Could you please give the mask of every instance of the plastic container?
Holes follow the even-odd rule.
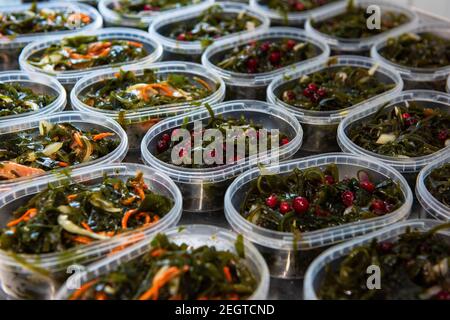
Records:
[[[404,6],[395,4],[393,2],[365,0],[355,0],[355,7],[368,7],[374,5],[380,7],[382,13],[388,12],[392,12],[406,15],[410,21],[398,27],[382,33],[378,35],[366,38],[358,39],[345,39],[323,33],[315,29],[312,25],[313,22],[323,22],[347,12],[348,2],[342,2],[332,10],[326,12],[322,11],[320,14],[316,14],[310,17],[306,23],[305,28],[311,35],[320,39],[327,43],[330,47],[334,54],[349,54],[370,55],[370,50],[374,43],[384,39],[384,40],[393,35],[402,33],[406,29],[416,26],[418,22],[418,16],[415,12]]]
[[[278,278],[302,278],[309,264],[314,258],[328,247],[387,226],[407,218],[410,212],[413,201],[413,195],[405,179],[395,170],[379,162],[348,154],[338,153],[331,153],[318,156],[307,157],[301,160],[294,160],[283,162],[278,166],[266,167],[268,171],[273,170],[278,174],[282,175],[290,172],[295,168],[303,169],[313,167],[322,167],[328,164],[336,164],[339,169],[340,179],[349,176],[356,176],[358,171],[362,169],[367,171],[375,181],[388,178],[399,184],[406,202],[397,210],[387,215],[315,231],[302,233],[299,238],[288,232],[273,231],[253,224],[240,215],[240,208],[251,182],[260,176],[260,169],[252,169],[239,176],[229,187],[225,196],[225,214],[228,221],[234,231],[245,235],[247,239],[253,242],[263,255],[269,266],[271,276]]]
[[[296,119],[286,111],[261,101],[242,100],[226,102],[213,106],[214,113],[226,117],[239,117],[244,115],[247,121],[253,120],[255,124],[261,124],[266,130],[276,129],[290,137],[291,141],[286,145],[279,148],[279,155],[269,153],[264,156],[260,154],[259,160],[256,155],[249,157],[244,161],[206,169],[192,169],[165,163],[155,156],[156,146],[157,141],[161,135],[181,126],[187,117],[187,123],[191,124],[195,121],[207,121],[210,117],[206,109],[201,110],[162,121],[150,129],[142,141],[141,150],[144,163],[164,172],[174,180],[180,188],[183,195],[184,204],[183,206],[185,211],[193,212],[198,216],[201,212],[218,211],[223,208],[223,198],[227,187],[235,177],[260,163],[273,162],[290,158],[301,146],[303,133],[300,125]]]
[[[37,4],[39,9],[44,8],[67,12],[81,12],[89,15],[92,21],[89,25],[71,30],[67,31],[57,31],[45,33],[35,33],[20,35],[14,38],[0,37],[0,70],[12,70],[19,69],[19,63],[18,58],[23,48],[30,43],[37,40],[43,41],[58,36],[66,36],[81,32],[85,32],[102,28],[103,20],[100,14],[93,7],[79,3],[55,2],[46,2]],[[0,9],[0,13],[21,12],[27,10],[31,7],[31,3],[26,4],[19,4],[1,7]]]
[[[447,80],[447,82],[446,89],[449,94],[450,92],[450,74]]]
[[[236,253],[235,245],[237,234],[224,229],[207,225],[187,225],[169,229],[164,232],[170,240],[178,244],[185,243],[193,247],[206,246],[213,246],[219,250],[224,250]],[[102,260],[88,267],[85,273],[81,274],[79,279],[84,283],[92,279],[111,272],[117,269],[117,267],[141,256],[149,251],[151,247],[148,240],[135,245],[114,256]],[[249,298],[249,300],[262,300],[267,299],[270,280],[267,265],[261,255],[253,245],[244,239],[245,258],[244,262],[258,282],[256,290]],[[69,298],[73,291],[69,289],[67,283],[61,287],[55,298],[60,300]]]
[[[450,65],[440,68],[432,68],[428,69],[424,68],[412,68],[394,63],[385,58],[380,54],[380,50],[386,46],[388,39],[383,39],[376,43],[375,43],[371,50],[371,56],[388,68],[392,68],[398,71],[401,75],[405,83],[405,90],[416,89],[426,89],[444,91],[445,89],[445,82],[450,73]],[[417,26],[413,26],[406,29],[403,33],[431,33],[436,34],[442,37],[450,39],[450,29],[448,24],[424,24]]]
[[[371,104],[382,103],[387,101],[399,93],[400,93],[403,87],[403,82],[399,74],[386,68],[380,67],[376,71],[375,76],[382,81],[395,84],[395,88],[358,104],[345,109],[330,111],[311,111],[297,108],[286,103],[278,97],[281,91],[286,84],[297,80],[303,76],[331,68],[335,68],[347,66],[360,67],[369,69],[377,65],[375,61],[369,58],[356,56],[337,56],[330,58],[331,63],[328,61],[318,65],[302,67],[295,71],[279,77],[272,81],[267,90],[267,100],[288,110],[294,114],[302,125],[305,135],[302,151],[318,153],[319,152],[326,152],[339,151],[336,140],[338,124],[352,111],[357,108],[364,108]]]
[[[116,26],[138,28],[143,29],[147,29],[154,19],[159,16],[163,15],[167,15],[178,11],[182,8],[176,8],[167,10],[159,11],[151,11],[147,14],[134,14],[122,15],[114,10],[115,5],[122,1],[119,0],[99,0],[98,8],[105,21],[106,26]],[[197,8],[206,3],[210,4],[214,2],[214,0],[193,0],[191,5],[186,6],[183,8]]]
[[[268,0],[250,0],[250,6],[256,10],[267,16],[271,19],[271,25],[287,25],[299,27],[303,27],[304,24],[308,18],[312,15],[328,12],[333,12],[339,8],[342,3],[346,3],[346,0],[336,1],[326,5],[324,5],[314,9],[296,13],[289,12],[285,17],[279,11],[274,9],[270,9],[267,5]]]
[[[432,219],[444,220],[446,221],[450,220],[450,208],[435,198],[428,190],[425,184],[425,180],[433,170],[442,166],[447,163],[450,163],[450,152],[447,152],[444,156],[433,161],[421,170],[417,178],[416,189],[416,195],[418,200],[422,207],[421,210],[421,214],[426,217]]]
[[[7,134],[33,129],[38,131],[40,121],[44,120],[51,123],[62,123],[67,122],[73,124],[82,130],[97,129],[101,132],[111,132],[116,134],[120,142],[116,149],[109,154],[101,158],[78,165],[68,167],[70,170],[82,167],[87,167],[96,166],[107,163],[120,162],[124,157],[127,151],[128,145],[128,140],[125,132],[118,123],[101,115],[97,115],[77,112],[62,112],[46,115],[42,115],[38,117],[19,119],[5,123],[0,123],[0,139]],[[4,192],[24,183],[41,180],[50,175],[50,171],[43,174],[30,177],[26,177],[10,180],[4,180],[0,181],[0,192]]]
[[[180,191],[171,179],[164,174],[142,165],[125,163],[121,164],[105,164],[94,167],[74,170],[70,178],[79,183],[97,183],[102,180],[104,174],[117,177],[125,181],[128,177],[134,177],[137,172],[142,172],[144,180],[152,191],[172,199],[174,204],[171,210],[155,224],[122,234],[107,240],[99,240],[87,245],[81,245],[71,249],[57,253],[39,254],[12,254],[0,249],[0,279],[3,291],[13,298],[26,299],[48,299],[54,296],[55,292],[62,283],[70,274],[68,267],[76,265],[85,266],[93,261],[109,256],[122,249],[141,240],[145,237],[165,230],[176,225],[181,216],[182,208],[182,201]],[[60,175],[51,175],[21,186],[1,195],[0,200],[0,226],[4,226],[11,216],[11,213],[35,194],[47,189],[49,183],[60,185],[68,182],[68,178]],[[35,269],[31,270],[28,264]]]
[[[438,108],[450,114],[450,95],[439,92],[424,90],[413,90],[400,93],[389,101],[375,102],[366,108],[354,111],[342,121],[338,129],[338,143],[343,151],[363,156],[367,158],[376,159],[394,168],[405,176],[405,177],[413,188],[414,186],[418,172],[426,165],[435,159],[450,152],[450,145],[433,154],[425,156],[412,158],[399,158],[380,155],[362,148],[350,140],[347,134],[348,128],[357,121],[361,121],[375,114],[379,108],[386,106],[393,108],[396,104],[408,101],[421,102],[428,108]]]
[[[94,112],[116,120],[120,120],[127,133],[130,147],[130,151],[135,151],[140,150],[140,144],[143,137],[148,130],[156,123],[160,120],[165,118],[190,111],[196,108],[188,103],[180,103],[123,112],[111,110],[102,110],[91,107],[83,103],[80,99],[80,95],[91,86],[105,79],[109,79],[114,77],[118,70],[116,68],[94,73],[85,77],[78,82],[72,91],[70,96],[72,107],[76,110],[88,112]],[[209,71],[201,65],[187,62],[164,62],[150,65],[145,67],[139,66],[128,66],[121,69],[133,71],[138,75],[142,75],[145,69],[153,69],[158,76],[166,76],[172,73],[183,74],[192,77],[196,76],[217,87],[217,90],[209,96],[199,102],[212,104],[220,102],[223,100],[225,93],[225,85],[219,77]]]
[[[12,83],[21,85],[21,86],[29,88],[36,93],[43,94],[53,95],[56,99],[48,105],[38,110],[14,115],[0,116],[0,124],[9,122],[18,119],[30,118],[46,114],[49,114],[63,110],[66,104],[66,92],[60,83],[55,79],[46,75],[35,73],[31,73],[20,71],[8,71],[4,72],[0,72],[0,83]]]
[[[214,44],[207,48],[202,57],[202,64],[207,68],[218,74],[225,82],[227,86],[227,100],[244,99],[250,99],[265,100],[267,86],[273,79],[290,71],[295,70],[303,66],[308,66],[321,63],[328,59],[330,52],[328,45],[307,35],[305,31],[296,28],[280,27],[275,27],[256,34],[251,34],[243,36],[238,39],[231,39]],[[233,72],[222,69],[215,65],[215,62],[221,61],[223,54],[237,47],[247,44],[251,41],[283,39],[281,38],[287,38],[295,40],[308,42],[316,46],[319,52],[317,56],[311,59],[306,60],[269,72],[252,74]]]
[[[126,28],[105,28],[87,33],[83,33],[83,35],[97,35],[99,40],[111,39],[115,39],[136,41],[144,44],[144,46],[150,54],[144,58],[133,61],[121,63],[113,65],[100,66],[78,70],[62,71],[48,72],[40,68],[34,66],[27,62],[30,57],[36,53],[47,48],[53,44],[59,43],[61,39],[43,40],[45,41],[33,42],[24,48],[19,58],[21,69],[35,72],[48,74],[54,76],[67,90],[69,94],[75,83],[83,77],[95,71],[104,70],[109,70],[113,67],[117,67],[129,65],[143,66],[157,61],[161,58],[163,50],[161,44],[151,38],[149,34],[143,31]]]
[[[202,45],[201,41],[179,41],[168,36],[171,27],[178,24],[193,22],[201,16],[205,10],[213,6],[220,6],[223,11],[223,15],[232,14],[238,15],[243,12],[252,17],[259,20],[262,23],[252,31],[243,31],[215,39],[213,43],[218,43],[222,41],[230,41],[245,35],[268,29],[271,21],[265,16],[252,10],[249,6],[243,4],[230,2],[223,2],[213,4],[207,3],[200,7],[184,9],[169,16],[163,15],[155,19],[150,26],[149,31],[151,36],[162,44],[164,49],[164,59],[169,61],[172,60],[178,60],[200,62],[202,53],[205,49]]]
[[[303,296],[305,300],[318,300],[317,292],[322,280],[325,275],[325,267],[328,265],[334,265],[344,258],[343,257],[352,251],[353,249],[362,245],[368,245],[375,239],[382,241],[396,241],[400,235],[405,233],[408,228],[415,229],[424,232],[440,224],[441,223],[437,221],[422,219],[424,220],[411,220],[398,223],[358,238],[333,247],[321,254],[309,267],[305,276],[303,288]],[[438,233],[446,238],[450,238],[450,232],[442,231]]]

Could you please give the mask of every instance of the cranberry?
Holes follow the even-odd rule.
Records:
[[[331,185],[335,183],[333,182],[335,182],[333,177],[329,175],[326,175],[324,179],[325,183],[326,184]]]
[[[342,202],[348,207],[352,206],[354,199],[354,193],[352,191],[346,190],[348,191],[344,191],[341,196]]]
[[[290,210],[291,212],[291,207],[289,203],[285,201],[281,202],[280,205],[279,210],[281,214],[285,214],[289,212]]]
[[[276,195],[274,194],[273,194],[267,198],[266,201],[266,205],[271,208],[273,209],[274,208],[278,205],[278,199]]]
[[[318,87],[315,83],[311,83],[308,85],[308,89],[310,89],[310,90],[315,92],[318,91],[319,88]]]
[[[186,35],[183,33],[182,33],[178,35],[176,39],[179,41],[185,41],[186,39]]]
[[[297,11],[301,11],[305,10],[305,5],[303,3],[299,2],[298,1],[295,5],[295,10]]]
[[[385,253],[387,253],[391,252],[394,246],[394,244],[392,242],[386,241],[381,243],[378,246],[381,251]]]
[[[170,135],[166,133],[167,134],[163,134],[161,139],[166,142],[169,143],[171,139]]]
[[[287,144],[291,141],[287,138],[283,138],[282,140],[281,138],[281,144],[282,146]]]
[[[312,89],[307,88],[305,90],[304,88],[303,94],[304,96],[309,98],[313,96],[314,95],[314,91],[310,90]]]
[[[411,117],[412,116],[408,113],[404,113],[403,115],[402,113],[402,118],[406,120],[406,119],[410,119]]]
[[[295,40],[289,39],[286,43],[287,48],[289,49],[293,49],[295,46],[297,44]]]
[[[153,9],[151,5],[147,4],[146,3],[143,7],[143,11],[151,11]]]
[[[450,300],[450,292],[448,291],[442,290],[436,295],[436,299],[441,300],[448,300],[446,301]]]
[[[375,185],[371,182],[366,180],[367,181],[361,181],[360,183],[360,187],[365,190],[372,193],[375,189]]]
[[[380,215],[387,213],[387,207],[385,202],[381,200],[377,199],[378,200],[375,200],[371,203],[370,208],[375,214]]]
[[[270,48],[270,44],[269,42],[265,42],[263,43],[262,43],[260,47],[261,51],[265,52],[269,50]]]
[[[306,198],[302,197],[296,197],[293,201],[293,207],[296,213],[301,214],[305,213],[308,210],[309,206],[309,202]]]
[[[281,53],[279,51],[275,51],[271,53],[269,57],[269,61],[274,65],[278,64],[281,59]]]
[[[249,58],[251,59],[248,59],[246,64],[248,69],[249,73],[252,73],[256,72],[258,64],[258,60],[254,58]]]
[[[327,94],[327,93],[326,89],[322,88],[321,88],[317,90],[317,94],[321,97],[325,97]]]
[[[447,139],[448,135],[448,131],[445,129],[441,130],[438,134],[438,139],[442,141],[445,141]]]
[[[161,153],[167,150],[168,146],[168,143],[164,140],[159,140],[157,143],[157,152],[160,153]]]

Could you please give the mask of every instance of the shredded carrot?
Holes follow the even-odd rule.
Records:
[[[81,137],[79,133],[77,132],[76,131],[73,135],[74,140],[78,146],[82,148],[84,146],[82,140],[81,142]]]
[[[230,294],[228,296],[228,300],[239,300],[239,295],[235,293]]]
[[[143,294],[139,297],[139,300],[147,300],[151,299],[153,300],[157,300],[159,295],[159,289],[169,282],[173,279],[177,277],[182,273],[180,272],[186,272],[189,268],[189,266],[184,266],[182,270],[175,266],[171,266],[163,273],[156,278],[153,279],[153,283],[150,289],[148,290]]]
[[[169,298],[169,300],[182,300],[182,298],[181,294],[176,294]]]
[[[84,284],[72,294],[69,300],[75,300],[79,299],[82,295],[98,281],[97,279],[94,279]]]
[[[128,228],[127,224],[130,217],[137,212],[137,209],[133,209],[126,211],[122,219],[122,229],[126,229]]]
[[[96,234],[105,236],[110,237],[114,236],[115,234],[115,232],[113,231],[103,231],[101,232],[97,232]]]
[[[145,193],[142,187],[138,186],[135,186],[134,189],[136,193],[137,193],[140,198],[140,199],[142,202],[145,198]]]
[[[77,236],[72,239],[72,240],[79,243],[84,244],[90,244],[92,241],[93,240],[87,237],[81,236]]]
[[[143,44],[138,42],[132,41],[128,41],[128,43],[130,46],[139,47],[139,48],[143,47]]]
[[[160,217],[158,215],[154,215],[153,218],[153,223],[157,222],[158,220],[159,222]]]
[[[16,225],[23,221],[27,221],[32,218],[37,214],[37,209],[35,208],[30,208],[19,218],[9,222],[7,225],[8,228]]]
[[[76,199],[78,196],[78,194],[72,194],[67,196],[68,201],[72,201]]]
[[[199,83],[208,90],[210,90],[210,87],[208,83],[202,79],[197,77],[192,78]]]
[[[165,95],[169,96],[169,97],[173,96],[173,91],[171,87],[167,84],[163,83],[156,83],[152,84],[148,84],[147,87],[149,87],[153,89],[159,89],[163,91],[164,91]]]
[[[223,269],[224,274],[227,281],[231,283],[232,281],[232,276],[230,270],[231,269],[227,266],[224,266]]]
[[[132,204],[136,199],[136,196],[132,196],[128,198],[121,201],[122,205],[128,206]]]
[[[138,213],[137,218],[141,219],[140,218],[144,217],[145,220],[144,225],[147,225],[151,223],[151,217],[149,213],[145,212]]]
[[[110,136],[114,136],[114,133],[99,133],[101,134],[97,134],[93,136],[93,140],[96,141],[98,141]]]
[[[80,20],[82,22],[87,24],[88,23],[92,20],[91,19],[89,15],[82,13],[73,13],[68,17],[68,21],[71,22],[78,20]]]
[[[58,162],[58,166],[63,167],[67,167],[70,165],[66,162],[60,161]]]
[[[120,245],[112,249],[107,255],[107,256],[111,256],[121,251],[131,245],[137,242],[142,240],[144,238],[144,234],[140,233],[139,233],[132,236],[131,239],[127,240],[125,244]]]
[[[159,248],[154,250],[153,250],[150,255],[153,257],[158,257],[162,255],[166,252],[166,250],[161,248]]]
[[[117,190],[115,191],[119,190],[120,186],[120,183],[115,183],[113,186],[114,190]]]
[[[97,292],[95,296],[95,299],[98,300],[108,300],[108,299],[105,293],[103,292]]]
[[[83,228],[91,232],[93,232],[93,231],[90,227],[86,222],[82,222],[81,224]]]

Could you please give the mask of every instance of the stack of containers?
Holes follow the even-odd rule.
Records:
[[[79,3],[72,3],[53,1],[55,2],[39,3],[38,10],[45,9],[76,14],[79,12],[89,15],[91,19],[91,23],[81,28],[74,27],[73,30],[63,31],[57,31],[45,33],[34,33],[19,35],[9,38],[3,35],[0,39],[0,70],[14,70],[19,68],[18,57],[23,48],[34,41],[41,41],[48,40],[54,37],[58,37],[67,36],[87,32],[101,28],[103,23],[102,17],[93,7]],[[23,4],[19,5],[4,6],[0,8],[0,12],[3,14],[14,13],[22,13],[25,11],[30,9],[31,4]]]
[[[151,36],[162,44],[164,49],[164,61],[178,60],[200,62],[202,53],[205,49],[201,41],[181,41],[169,37],[170,29],[174,25],[191,23],[200,17],[204,11],[214,6],[219,6],[223,11],[222,15],[237,15],[244,13],[260,21],[260,25],[254,28],[214,39],[214,43],[221,43],[223,40],[228,42],[240,37],[257,32],[268,29],[270,22],[267,17],[251,9],[246,5],[238,3],[226,2],[221,3],[206,3],[200,7],[188,8],[180,11],[169,16],[164,15],[155,19],[150,26],[149,31]]]

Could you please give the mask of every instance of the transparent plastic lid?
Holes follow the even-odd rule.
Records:
[[[234,2],[221,2],[212,4],[207,3],[199,7],[184,9],[170,15],[162,15],[155,19],[150,26],[149,31],[151,35],[161,43],[166,51],[189,55],[200,55],[205,49],[201,41],[180,41],[169,37],[161,33],[161,31],[173,25],[182,23],[184,21],[189,22],[201,16],[205,10],[213,6],[220,6],[223,10],[223,14],[236,14],[245,13],[251,17],[259,20],[261,24],[252,30],[243,31],[214,39],[214,43],[218,43],[226,40],[231,41],[247,34],[253,34],[261,30],[268,30],[271,21],[265,16],[253,10],[247,5]]]
[[[310,36],[303,30],[295,28],[285,27],[274,27],[264,31],[259,31],[252,34],[241,35],[238,39],[233,38],[215,43],[206,49],[202,56],[202,64],[206,67],[219,75],[225,82],[228,85],[248,87],[259,86],[267,86],[273,79],[290,71],[298,69],[304,66],[309,66],[317,64],[327,60],[330,54],[330,50],[327,44]],[[213,57],[222,52],[247,44],[252,41],[284,39],[282,38],[287,38],[300,41],[308,42],[317,47],[320,52],[317,57],[295,63],[285,67],[268,72],[252,74],[233,72],[220,68],[212,62]]]
[[[262,0],[250,0],[250,6],[256,10],[267,16],[274,22],[279,24],[298,25],[302,24],[312,15],[329,12],[333,12],[339,8],[341,4],[347,3],[347,0],[343,0],[335,1],[331,3],[326,5],[320,6],[314,9],[302,11],[297,13],[295,12],[289,12],[285,15],[278,10],[269,8]]]
[[[75,110],[98,113],[117,120],[122,114],[126,123],[140,123],[152,118],[163,118],[187,112],[199,107],[196,105],[192,105],[188,102],[172,104],[134,110],[126,110],[122,111],[112,110],[105,110],[91,107],[82,102],[80,95],[89,87],[104,80],[113,78],[120,69],[115,69],[109,68],[109,69],[93,73],[86,76],[77,82],[70,95],[72,106]],[[157,76],[166,76],[173,73],[182,74],[189,76],[195,76],[216,85],[217,90],[209,96],[195,103],[206,103],[213,104],[222,101],[225,95],[225,85],[222,79],[209,71],[201,65],[193,63],[181,62],[168,62],[156,63],[144,66],[128,66],[121,68],[121,70],[128,71],[133,71],[137,75],[143,75],[145,70],[154,70]]]
[[[157,222],[149,226],[123,233],[106,240],[95,241],[86,245],[82,245],[60,252],[41,254],[17,254],[27,262],[51,272],[63,271],[69,265],[79,261],[84,264],[106,256],[106,253],[123,248],[124,243],[133,244],[148,236],[165,230],[176,225],[181,217],[182,209],[182,197],[178,188],[172,180],[164,174],[146,166],[138,164],[123,163],[121,164],[103,164],[93,167],[73,170],[70,175],[70,180],[67,176],[53,174],[19,186],[10,191],[3,193],[0,197],[1,226],[5,225],[10,218],[13,212],[17,208],[16,201],[23,202],[23,198],[28,198],[47,189],[49,184],[57,186],[73,181],[79,183],[94,183],[100,181],[105,175],[118,177],[123,180],[136,176],[137,172],[142,172],[144,180],[151,191],[169,198],[173,200],[173,206],[169,212]],[[19,260],[6,251],[0,249],[0,268],[16,268],[20,270],[27,269]]]
[[[369,245],[375,238],[379,241],[392,241],[397,240],[399,236],[403,234],[409,229],[417,229],[418,231],[425,232],[439,225],[440,222],[433,220],[427,220],[410,220],[397,223],[353,240],[337,245],[327,250],[321,254],[310,265],[305,275],[303,289],[303,296],[305,300],[318,300],[318,289],[325,274],[325,268],[330,265],[338,261],[351,252],[354,248],[365,245]],[[440,231],[439,234],[441,234],[448,238],[450,235],[449,231]]]
[[[206,4],[210,4],[214,3],[214,0],[193,0],[191,5],[160,11],[150,11],[143,11],[138,14],[121,14],[113,9],[123,0],[100,0],[98,7],[101,14],[107,23],[130,27],[139,28],[144,28],[149,26],[155,18],[162,15],[166,15],[177,12],[180,10],[187,8],[201,8],[202,5]]]
[[[122,127],[116,122],[104,116],[78,112],[58,112],[60,113],[46,114],[31,118],[20,118],[3,123],[0,123],[0,140],[5,134],[9,134],[29,130],[38,130],[40,121],[46,121],[52,123],[63,123],[67,122],[83,130],[87,130],[95,128],[107,132],[111,132],[115,134],[120,142],[116,149],[103,157],[92,161],[68,167],[70,170],[82,167],[89,167],[107,163],[120,162],[126,155],[128,147],[128,139],[126,134]],[[51,172],[46,172],[40,175],[36,175],[31,177],[25,177],[9,180],[0,181],[0,191],[8,190],[20,184],[40,180],[44,177],[52,174],[55,170]]]
[[[444,80],[450,75],[450,65],[439,68],[412,68],[392,62],[381,55],[380,50],[386,46],[388,39],[381,39],[376,43],[374,44],[371,50],[371,57],[380,62],[385,66],[397,70],[401,75],[404,80],[408,80],[416,82],[430,82]],[[408,33],[418,34],[423,33],[431,33],[436,34],[446,39],[450,39],[450,29],[448,24],[438,23],[440,24],[422,24],[418,26],[411,26],[403,30],[403,34]],[[399,37],[399,33],[392,37]]]
[[[404,157],[393,157],[380,155],[364,149],[353,142],[347,135],[348,128],[357,121],[360,121],[374,115],[380,108],[389,107],[393,108],[396,104],[402,103],[406,101],[429,102],[431,104],[426,107],[433,108],[438,108],[450,114],[450,95],[445,93],[427,90],[413,90],[409,91],[405,91],[397,95],[389,101],[377,102],[371,104],[365,108],[356,110],[341,122],[338,128],[338,144],[344,152],[348,152],[369,158],[376,159],[394,168],[402,173],[414,173],[418,172],[426,165],[435,159],[450,152],[450,145],[430,155],[410,158]]]
[[[102,17],[97,10],[90,6],[85,4],[73,2],[72,3],[64,2],[52,1],[50,2],[42,2],[38,3],[38,9],[44,8],[59,11],[73,13],[78,13],[80,12],[89,15],[91,19],[91,23],[83,27],[67,31],[57,31],[45,33],[36,33],[19,35],[13,38],[1,37],[0,40],[0,49],[7,49],[20,48],[33,41],[42,41],[57,37],[73,35],[77,33],[82,33],[101,28],[103,23]],[[13,5],[0,7],[0,12],[1,14],[26,11],[31,8],[32,3],[27,4]]]
[[[142,158],[145,163],[166,173],[176,182],[189,183],[195,184],[200,183],[215,183],[228,180],[253,167],[260,163],[264,163],[276,160],[277,155],[280,160],[292,157],[300,148],[303,138],[303,132],[301,127],[296,118],[289,113],[273,105],[261,101],[245,100],[237,100],[235,101],[225,102],[212,106],[213,112],[218,115],[236,117],[244,115],[247,121],[253,120],[256,124],[260,123],[265,124],[264,128],[268,130],[273,129],[279,129],[281,134],[283,132],[288,132],[291,139],[289,143],[281,147],[273,153],[268,152],[266,155],[259,154],[249,157],[244,160],[231,164],[226,164],[212,168],[202,169],[194,169],[181,167],[166,163],[160,160],[154,155],[156,148],[157,139],[163,134],[180,127],[185,123],[190,124],[196,121],[201,121],[211,118],[209,113],[204,107],[200,110],[189,113],[164,120],[153,126],[147,133],[142,141],[141,148]]]
[[[413,195],[406,180],[399,172],[380,162],[349,154],[341,153],[331,153],[282,162],[279,166],[271,166],[264,168],[268,171],[272,171],[276,174],[287,174],[296,168],[303,169],[314,167],[323,167],[329,164],[336,164],[339,169],[340,179],[350,176],[356,176],[358,170],[365,170],[372,174],[376,179],[384,179],[389,178],[398,183],[404,195],[405,202],[398,210],[382,216],[309,232],[302,232],[300,239],[295,238],[294,233],[275,231],[258,226],[245,219],[239,212],[243,193],[244,195],[250,183],[259,177],[261,173],[259,168],[252,169],[240,175],[229,187],[225,195],[225,217],[235,232],[246,235],[247,239],[260,246],[280,250],[307,250],[335,244],[384,227],[407,218],[410,212],[413,201]]]
[[[55,77],[63,84],[74,84],[83,77],[95,71],[104,70],[108,70],[114,67],[129,65],[143,66],[157,61],[161,58],[163,51],[161,44],[151,38],[148,33],[140,30],[125,28],[105,28],[88,32],[81,34],[84,36],[90,35],[97,36],[99,40],[111,40],[115,39],[135,41],[143,44],[149,54],[145,57],[137,60],[111,65],[100,66],[78,70],[60,71],[47,71],[41,68],[34,66],[28,62],[28,59],[39,51],[44,50],[54,44],[60,43],[61,39],[55,39],[33,42],[25,47],[19,57],[19,63],[22,70],[44,73]]]
[[[45,114],[49,114],[63,110],[66,104],[66,91],[56,79],[46,75],[37,73],[20,71],[6,71],[4,72],[0,72],[0,83],[7,83],[18,84],[24,87],[29,88],[36,94],[45,94],[53,96],[55,98],[53,102],[38,110],[28,112],[15,115],[0,116],[0,124],[4,123],[20,118],[36,117]]]
[[[416,189],[416,195],[419,202],[424,209],[432,216],[437,219],[449,221],[450,219],[450,208],[435,198],[429,191],[425,184],[425,181],[432,171],[443,166],[445,164],[450,164],[450,152],[447,152],[441,157],[431,162],[421,170],[417,178]]]
[[[366,107],[371,104],[376,103],[382,103],[387,101],[402,91],[403,87],[403,82],[398,72],[382,67],[374,60],[366,57],[365,56],[340,56],[330,57],[329,60],[312,66],[307,66],[301,67],[294,71],[287,72],[287,73],[274,79],[270,84],[267,90],[267,100],[272,103],[281,106],[294,114],[298,118],[301,123],[305,123],[319,125],[337,124],[349,114],[353,110]],[[313,73],[322,71],[331,68],[344,67],[349,66],[368,69],[377,68],[374,75],[387,82],[388,81],[394,83],[395,87],[388,91],[364,101],[360,103],[344,109],[331,111],[312,111],[295,107],[288,104],[279,98],[277,92],[282,86],[291,81]]]
[[[367,0],[355,0],[355,7],[363,7],[376,6],[380,7],[382,14],[389,12],[406,15],[410,21],[407,23],[372,37],[355,39],[348,39],[336,37],[328,34],[323,33],[315,29],[313,25],[314,22],[325,22],[330,19],[340,15],[347,11],[348,3],[344,2],[339,3],[333,10],[323,11],[321,13],[312,15],[305,24],[305,30],[312,35],[324,41],[334,50],[350,52],[355,52],[367,50],[370,50],[374,43],[392,36],[403,33],[407,29],[416,26],[418,22],[418,15],[412,10],[404,6],[398,5],[392,2]]]
[[[186,225],[173,228],[163,232],[169,239],[179,245],[184,243],[192,247],[207,246],[213,246],[218,250],[228,251],[236,253],[235,244],[237,238],[237,234],[222,228],[206,225]],[[152,238],[147,239],[113,256],[102,260],[90,265],[84,273],[80,275],[81,284],[115,270],[121,265],[137,258],[150,251],[151,247],[150,243]],[[255,247],[248,241],[244,240],[245,264],[251,270],[253,275],[258,280],[257,288],[249,298],[249,300],[260,300],[267,299],[270,279],[268,268],[264,259]],[[68,299],[73,291],[69,289],[67,282],[61,288],[56,295],[56,300]]]

